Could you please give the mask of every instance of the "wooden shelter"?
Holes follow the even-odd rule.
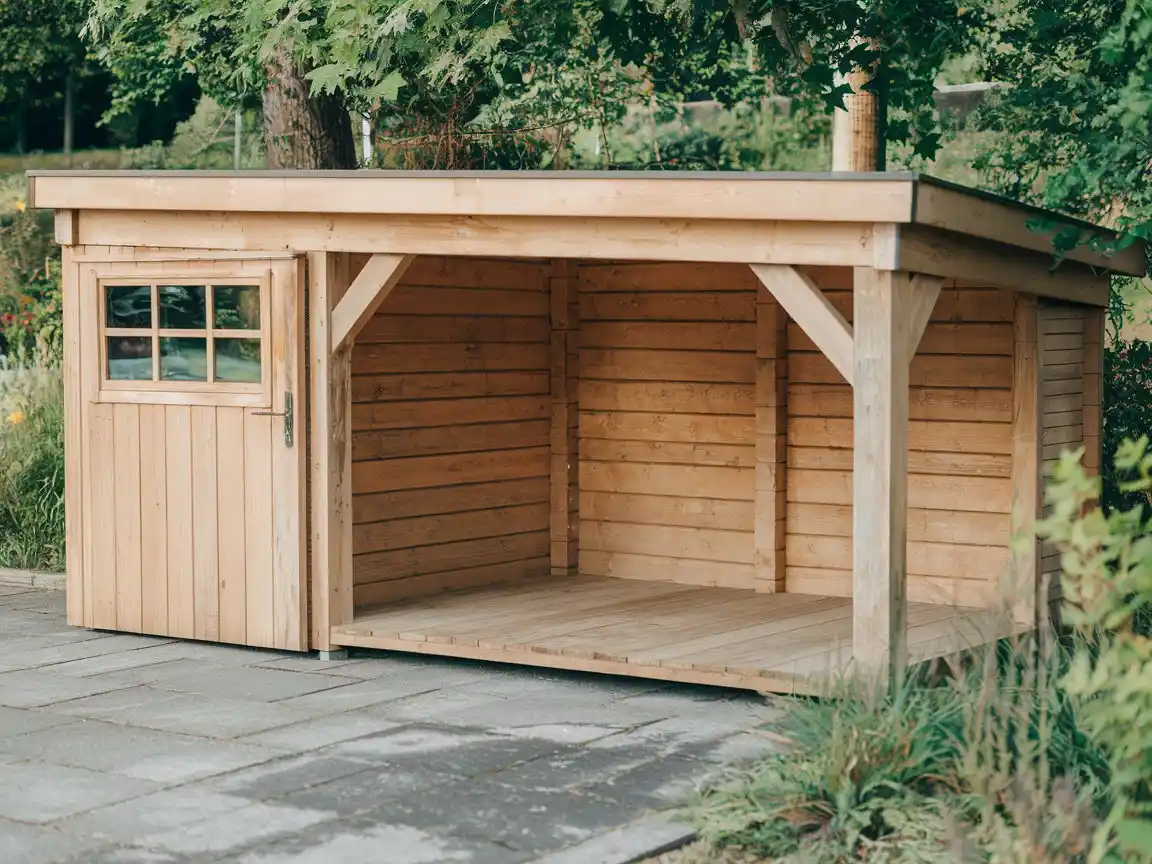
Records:
[[[1075,224],[1085,241],[1054,266],[1051,234],[1034,228],[1038,217],[1070,227],[1053,215],[913,174],[353,173],[32,172],[30,201],[53,210],[63,254],[67,441],[68,618],[73,625],[298,650],[362,646],[780,691],[811,689],[831,669],[880,671],[1034,626],[1057,560],[1033,543],[1013,550],[1009,538],[1039,513],[1043,464],[1064,448],[1084,444],[1090,466],[1099,463],[1101,339],[1110,272],[1143,273],[1142,248],[1101,255],[1102,229]],[[1007,596],[1012,615],[994,613]]]

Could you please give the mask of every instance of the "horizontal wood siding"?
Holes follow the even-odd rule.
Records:
[[[754,587],[756,554],[754,531],[755,462],[756,299],[758,283],[748,267],[681,264],[621,264],[581,266],[579,389],[580,571],[589,575],[744,588]]]
[[[1047,478],[1062,454],[1085,446],[1086,426],[1096,419],[1097,406],[1085,404],[1090,401],[1098,401],[1101,354],[1100,335],[1093,329],[1100,321],[1098,314],[1072,304],[1041,300],[1039,306],[1039,335],[1040,432],[1041,476]],[[1040,576],[1042,589],[1047,586],[1049,602],[1055,604],[1062,598],[1060,554],[1052,543],[1045,541],[1040,546]],[[1099,471],[1098,430],[1094,453],[1086,453],[1084,461],[1089,470]],[[1086,376],[1090,374],[1095,376],[1086,395]],[[1050,515],[1051,507],[1044,506],[1043,516]]]
[[[419,258],[357,337],[352,359],[352,425],[355,603],[360,606],[472,584],[512,580],[549,572],[550,376],[549,269],[547,263],[463,258]]]
[[[994,602],[1001,576],[1010,561],[1013,345],[1013,295],[1007,290],[946,282],[910,369],[908,593],[909,601],[984,606]],[[852,585],[852,390],[794,321],[788,327],[786,591],[850,597]],[[852,270],[824,268],[809,272],[838,310],[852,320]]]

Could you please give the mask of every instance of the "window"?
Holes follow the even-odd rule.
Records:
[[[254,393],[263,391],[267,374],[267,280],[250,277],[209,280],[160,277],[152,280],[101,280],[102,356],[104,387],[110,389],[148,389]]]

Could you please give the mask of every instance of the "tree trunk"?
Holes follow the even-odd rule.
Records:
[[[286,49],[280,47],[270,58],[266,67],[268,82],[264,98],[263,112],[267,167],[271,169],[353,169],[357,167],[356,149],[349,116],[338,98],[330,95],[310,96],[308,84]]]
[[[73,161],[75,106],[75,71],[70,68],[66,75],[64,97],[63,138],[63,151],[67,158],[68,166],[72,167]]]
[[[843,99],[845,110],[833,112],[833,171],[869,172],[885,170],[885,147],[884,134],[885,108],[876,90],[864,90],[873,77],[873,70],[856,69],[844,79],[853,91]]]

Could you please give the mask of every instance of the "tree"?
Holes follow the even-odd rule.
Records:
[[[65,108],[63,137],[66,151],[70,151],[73,138],[75,74],[84,61],[85,53],[80,33],[84,18],[83,0],[5,0],[0,6],[0,103],[14,103],[17,129],[17,149],[22,152],[26,144],[26,121],[33,93],[43,80],[54,78],[59,70],[64,69]]]
[[[690,93],[728,100],[764,95],[768,87],[819,104],[839,104],[848,88],[834,83],[834,71],[872,70],[872,86],[882,103],[894,109],[886,128],[890,140],[912,140],[920,152],[933,153],[938,143],[931,98],[935,72],[946,57],[967,41],[979,17],[952,0],[815,0],[547,0],[252,0],[95,0],[90,31],[108,37],[107,60],[114,67],[123,54],[159,52],[158,60],[194,71],[208,92],[223,103],[256,97],[266,86],[265,121],[273,164],[287,158],[300,167],[338,167],[349,158],[350,131],[337,109],[372,116],[413,158],[405,163],[439,166],[561,164],[565,141],[574,128],[602,128],[639,100],[665,105]],[[298,142],[301,152],[274,146],[286,137]]]

